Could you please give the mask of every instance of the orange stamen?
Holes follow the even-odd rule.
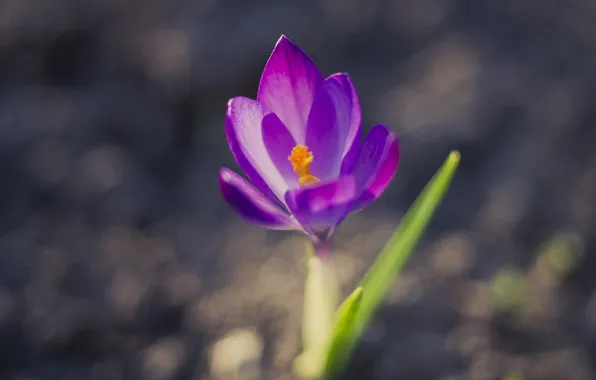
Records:
[[[320,179],[312,175],[311,176],[310,166],[314,158],[312,152],[309,152],[307,146],[298,144],[292,149],[291,154],[288,159],[293,166],[294,170],[299,177],[299,181],[300,185],[307,185],[318,182]]]

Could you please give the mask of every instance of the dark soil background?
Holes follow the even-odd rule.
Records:
[[[462,151],[462,163],[448,195],[421,244],[356,353],[344,379],[402,380],[587,380],[596,378],[596,3],[591,0],[343,0],[297,1],[153,0],[0,0],[0,380],[82,380],[290,379],[291,360],[298,351],[304,265],[302,236],[268,231],[246,224],[230,210],[218,194],[217,177],[221,165],[238,169],[224,139],[223,122],[226,100],[239,95],[254,97],[263,65],[281,32],[287,34],[312,56],[324,73],[349,72],[357,86],[363,109],[365,131],[379,121],[390,125],[400,136],[403,161],[388,192],[373,206],[347,220],[338,233],[335,258],[345,292],[350,291],[409,206],[452,148]]]

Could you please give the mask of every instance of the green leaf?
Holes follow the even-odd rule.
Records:
[[[350,350],[347,350],[353,340],[354,328],[360,308],[360,304],[363,293],[363,287],[358,287],[346,298],[339,308],[336,314],[335,326],[328,350],[325,366],[325,374],[324,378],[330,378],[335,375],[341,370],[342,366],[346,361],[350,354]]]
[[[326,363],[332,363],[335,368],[329,368],[330,373],[336,374],[337,369],[343,368],[357,342],[365,331],[372,318],[384,299],[395,278],[399,275],[426,228],[448,188],[460,160],[459,152],[453,151],[427,185],[405,215],[386,245],[362,280],[360,285],[367,291],[361,295],[356,321],[350,323],[351,332],[346,331],[346,325],[340,326],[336,322],[335,329],[345,330],[341,333],[344,338],[342,355]]]
[[[448,188],[460,160],[460,153],[453,151],[448,157],[442,166],[430,181],[405,215],[392,236],[361,282],[361,286],[367,290],[362,299],[360,312],[358,318],[357,328],[359,334],[363,333],[374,314],[382,302],[395,277],[400,273],[413,250],[419,241],[437,207],[443,198]]]

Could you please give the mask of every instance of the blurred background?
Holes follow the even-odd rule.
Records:
[[[449,193],[423,240],[353,358],[344,379],[397,380],[587,380],[596,378],[596,4],[592,0],[343,0],[293,1],[189,0],[0,0],[0,379],[183,380],[290,379],[291,361],[298,351],[304,269],[303,238],[295,234],[265,231],[244,222],[221,200],[216,183],[220,166],[238,169],[223,134],[225,105],[231,96],[255,96],[261,71],[278,37],[285,32],[315,60],[323,73],[350,72],[360,95],[366,132],[374,123],[386,123],[400,135],[402,154],[400,168],[390,188],[377,203],[347,220],[338,232],[335,259],[345,295],[353,288],[409,206],[452,148],[461,150],[462,162]]]

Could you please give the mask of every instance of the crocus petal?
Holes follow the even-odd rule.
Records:
[[[284,230],[299,229],[297,223],[293,220],[283,211],[270,200],[260,191],[247,181],[229,169],[225,168],[220,170],[219,185],[224,198],[236,212],[249,221],[253,223],[269,229]]]
[[[303,143],[305,134],[305,128],[313,101],[317,90],[324,83],[324,78],[314,63],[302,50],[286,37],[282,35],[278,41],[265,67],[260,81],[257,100],[267,108],[277,115],[286,126],[298,143]]]
[[[380,125],[376,125],[371,129],[361,147],[360,154],[353,173],[355,177],[359,193],[359,196],[352,206],[352,211],[358,211],[378,198],[383,192],[389,184],[397,168],[399,160],[399,147],[397,139],[386,126]]]
[[[277,199],[283,204],[283,196],[288,188],[283,177],[278,171],[271,159],[263,141],[262,132],[262,121],[267,113],[262,106],[252,99],[241,97],[235,97],[228,102],[226,117],[226,133],[231,150],[241,168],[252,182],[263,192],[272,199]]]
[[[341,157],[343,145],[340,139],[341,133],[336,115],[334,103],[326,88],[322,85],[318,91],[313,103],[309,116],[306,129],[306,145],[313,153],[313,161],[311,165],[311,170],[313,175],[319,178],[324,182],[338,177],[341,164]]]
[[[328,77],[325,81],[325,85],[334,104],[338,126],[340,133],[339,139],[343,147],[342,158],[342,165],[341,169],[342,173],[348,173],[352,171],[358,156],[360,142],[361,128],[361,110],[359,100],[356,91],[350,78],[346,73],[339,73]]]
[[[314,229],[323,228],[327,227],[332,228],[349,212],[350,205],[357,195],[357,190],[356,181],[353,176],[349,175],[340,177],[334,181],[314,186],[288,191],[285,196],[286,203],[293,214],[306,230],[312,233]]]
[[[284,179],[288,187],[291,188],[298,186],[298,175],[294,172],[293,167],[288,158],[296,144],[294,139],[287,128],[274,113],[265,116],[262,121],[262,137],[270,158],[277,169]]]

